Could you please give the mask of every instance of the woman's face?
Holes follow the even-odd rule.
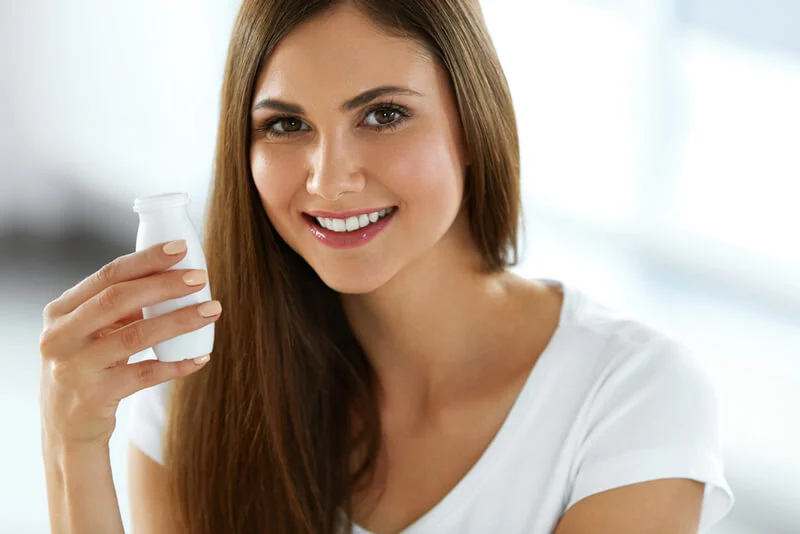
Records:
[[[280,42],[257,78],[253,102],[250,162],[254,181],[269,219],[284,241],[306,260],[328,286],[343,293],[367,293],[381,286],[405,267],[448,243],[444,238],[460,210],[467,161],[457,107],[446,72],[414,41],[387,36],[354,8],[343,4],[297,27]],[[393,208],[384,218],[379,213],[386,208]],[[390,87],[397,90],[375,90]]]

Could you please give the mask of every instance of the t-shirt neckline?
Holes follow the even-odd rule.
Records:
[[[574,288],[558,280],[545,278],[536,279],[549,285],[556,285],[562,290],[563,298],[558,324],[551,338],[535,363],[501,427],[482,455],[460,481],[432,508],[417,520],[403,530],[401,534],[417,534],[434,527],[452,513],[461,509],[481,486],[482,480],[491,472],[492,468],[504,455],[522,425],[522,421],[526,414],[524,410],[530,397],[536,393],[536,383],[543,379],[544,371],[563,340],[566,327],[571,321],[574,311],[576,295]],[[353,521],[353,534],[374,534]]]

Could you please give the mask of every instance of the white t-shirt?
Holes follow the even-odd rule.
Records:
[[[734,497],[727,482],[720,456],[718,398],[711,377],[686,347],[653,328],[602,305],[575,287],[552,280],[541,280],[561,287],[565,296],[557,329],[533,368],[502,427],[476,464],[437,505],[407,528],[402,534],[483,534],[499,532],[506,534],[551,534],[563,513],[582,498],[613,488],[662,478],[689,478],[705,483],[699,533],[704,534],[733,508]],[[147,455],[163,465],[162,435],[169,382],[136,393],[131,401],[130,439]],[[354,534],[372,534],[355,524]]]

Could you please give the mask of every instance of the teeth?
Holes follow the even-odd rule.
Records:
[[[393,211],[393,207],[375,212],[358,216],[353,216],[346,219],[340,219],[317,217],[315,218],[323,228],[338,232],[348,232],[357,230],[377,221]]]

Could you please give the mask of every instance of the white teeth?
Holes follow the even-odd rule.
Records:
[[[377,221],[393,211],[395,208],[390,208],[367,214],[362,214],[359,216],[353,216],[346,219],[337,219],[331,218],[315,217],[321,226],[327,229],[338,232],[350,232],[366,226]]]

